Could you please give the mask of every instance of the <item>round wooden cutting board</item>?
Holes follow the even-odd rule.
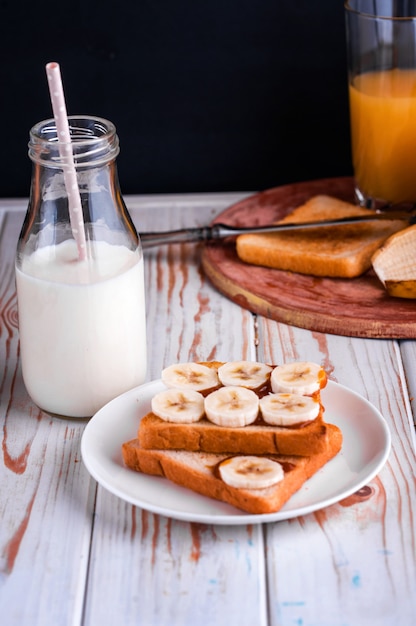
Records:
[[[416,300],[408,300],[390,297],[371,269],[361,277],[352,279],[320,278],[246,264],[238,259],[234,241],[223,241],[204,244],[202,252],[202,265],[207,276],[219,291],[244,308],[280,322],[314,331],[349,336],[372,338],[416,338]],[[243,200],[223,211],[214,221],[236,226],[250,226],[270,224],[280,219],[314,195],[327,194],[354,203],[352,178],[335,178],[287,185],[264,191]]]

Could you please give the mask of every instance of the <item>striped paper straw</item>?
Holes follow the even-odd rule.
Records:
[[[55,62],[51,62],[46,65],[46,70],[58,140],[58,147],[63,166],[64,181],[68,199],[70,222],[73,235],[77,245],[79,260],[85,260],[86,256],[86,245],[85,232],[81,200],[74,161],[73,152],[62,82],[59,64]]]

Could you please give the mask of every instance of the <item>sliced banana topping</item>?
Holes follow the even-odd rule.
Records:
[[[302,395],[311,395],[323,387],[326,381],[326,373],[320,365],[312,362],[305,361],[280,365],[274,368],[271,375],[271,385],[273,393],[296,393]]]
[[[219,383],[218,379],[217,370],[201,364],[189,362],[191,363],[181,363],[167,367],[162,372],[161,377],[164,384],[169,388],[184,389],[192,389],[198,391],[208,390],[217,387]]]
[[[279,463],[265,457],[247,456],[236,456],[225,459],[219,466],[219,472],[222,479],[225,483],[233,487],[251,489],[263,489],[273,485],[281,481],[285,475],[282,467]]]
[[[260,399],[260,411],[265,422],[271,425],[280,426],[290,426],[314,420],[318,417],[320,409],[320,402],[311,397],[298,394],[284,393],[268,394]]]
[[[190,423],[197,422],[204,414],[204,398],[201,393],[191,389],[184,390],[174,389],[168,389],[155,395],[152,399],[151,404],[152,412],[165,421],[179,423]]]
[[[259,401],[258,397],[254,391],[242,387],[234,386],[225,386],[209,394],[205,399],[205,409],[206,417],[212,422],[218,425],[235,428],[236,427],[243,427],[254,422],[258,416],[259,406]]]
[[[234,362],[227,362],[218,368],[218,376],[221,383],[226,386],[240,386],[252,389],[256,389],[262,386],[268,381],[272,368],[268,365],[256,362],[244,361],[236,361]]]

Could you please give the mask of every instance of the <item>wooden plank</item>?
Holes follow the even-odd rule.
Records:
[[[86,610],[86,624],[113,624],[117,618],[126,626],[139,623],[166,624],[184,626],[199,623],[227,626],[231,623],[267,625],[265,599],[263,534],[260,526],[224,527],[177,522],[122,503],[99,487],[97,502]],[[197,246],[188,244],[146,251],[145,258],[148,330],[151,369],[148,376],[159,378],[161,369],[172,362],[194,360],[255,358],[255,332],[252,314],[219,295],[202,277]],[[129,206],[135,223],[157,230],[203,223],[220,207],[207,201],[204,205],[154,206],[149,216],[148,206]],[[108,562],[113,562],[114,572],[103,576],[103,572],[108,572]],[[118,608],[123,607],[121,616]]]
[[[192,626],[199,624],[226,626],[233,624],[266,626],[264,545],[261,526],[236,527],[189,524],[154,515],[123,503],[100,490],[98,500],[85,619],[85,625],[101,624],[108,625],[119,623],[124,626],[168,624],[172,626]]]
[[[145,267],[149,362],[148,380],[159,378],[162,367],[180,361],[228,360],[231,354],[240,359],[243,353],[255,358],[252,314],[224,298],[204,279],[200,263],[200,246],[193,244],[163,246],[145,251]],[[138,230],[143,225],[146,230],[164,230],[186,227],[193,224],[201,225],[208,222],[231,199],[235,200],[235,196],[226,194],[224,199],[215,195],[211,203],[209,198],[202,203],[190,197],[180,207],[174,202],[160,200],[150,206],[145,199],[141,207],[141,199],[129,202],[130,212]],[[242,329],[243,335],[230,331],[236,327]]]
[[[261,320],[259,324],[263,340],[260,356],[273,361],[312,360],[323,364],[334,380],[358,392],[368,399],[381,411],[391,430],[393,446],[388,462],[379,474],[364,491],[322,511],[281,524],[267,525],[268,569],[269,587],[271,591],[271,625],[288,626],[295,623],[341,624],[355,624],[375,623],[388,626],[393,623],[411,624],[416,610],[414,583],[416,576],[415,526],[413,517],[416,505],[414,486],[416,463],[412,442],[414,433],[409,414],[402,372],[396,342],[350,338],[309,332]]]
[[[24,213],[15,202],[12,211],[2,211],[0,247],[0,385],[3,462],[0,466],[0,479],[2,494],[0,501],[0,589],[1,621],[5,624],[27,624],[43,626],[50,624],[75,624],[81,619],[92,519],[92,501],[96,487],[81,463],[79,445],[84,425],[52,419],[38,410],[29,399],[21,377],[17,323],[17,307],[14,280],[14,253]]]
[[[413,416],[413,422],[416,426],[416,342],[408,341],[401,341],[399,345],[402,357],[406,380],[410,395],[409,398]],[[416,450],[416,437],[413,441],[414,450]]]

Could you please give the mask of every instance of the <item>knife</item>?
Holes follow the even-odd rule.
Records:
[[[384,212],[336,219],[302,223],[286,223],[263,226],[243,227],[236,227],[221,223],[216,223],[211,226],[195,227],[176,230],[157,232],[148,232],[140,233],[140,238],[142,243],[142,247],[146,249],[152,247],[165,244],[170,244],[213,241],[229,237],[252,233],[270,233],[322,227],[334,226],[382,220],[398,220],[407,221],[409,226],[416,223],[416,216],[414,213],[392,212]]]

